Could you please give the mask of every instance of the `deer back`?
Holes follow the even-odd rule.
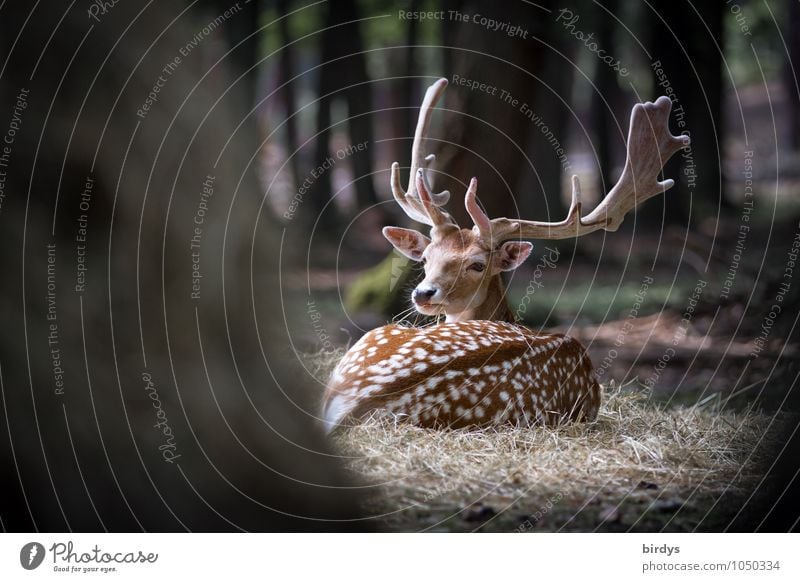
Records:
[[[463,427],[508,424],[552,424],[572,420],[595,419],[600,399],[600,389],[583,346],[575,339],[559,334],[537,334],[519,325],[498,321],[470,320],[421,328],[389,325],[370,331],[349,350],[333,372],[324,399],[323,417],[329,430],[377,411],[381,411],[423,427]]]

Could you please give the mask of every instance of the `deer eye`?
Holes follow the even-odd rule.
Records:
[[[479,262],[476,262],[471,264],[467,269],[472,270],[478,272],[482,272],[486,269],[484,264]]]

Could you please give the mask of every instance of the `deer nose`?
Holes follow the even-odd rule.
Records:
[[[415,303],[421,304],[428,303],[433,296],[437,293],[437,289],[429,287],[417,287],[413,292],[412,297]]]

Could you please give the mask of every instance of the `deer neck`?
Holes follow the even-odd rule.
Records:
[[[447,313],[445,322],[449,323],[471,320],[488,320],[512,322],[516,322],[516,319],[509,307],[506,298],[506,290],[500,274],[497,274],[490,280],[487,291],[485,300],[478,306],[459,313]]]

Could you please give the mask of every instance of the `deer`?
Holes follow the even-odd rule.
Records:
[[[410,219],[430,227],[430,237],[410,228],[384,227],[383,233],[395,250],[424,266],[424,278],[412,291],[411,300],[417,312],[445,320],[423,328],[391,324],[369,331],[350,348],[333,370],[324,394],[322,417],[328,431],[374,414],[386,414],[424,428],[463,428],[505,425],[546,425],[595,420],[601,403],[601,388],[586,350],[577,340],[562,334],[536,332],[517,323],[507,301],[502,273],[515,270],[530,256],[533,244],[522,239],[549,240],[576,238],[598,231],[616,231],[630,210],[674,186],[674,179],[658,180],[664,164],[675,153],[690,144],[688,135],[673,136],[668,128],[672,101],[664,95],[652,102],[638,103],[631,110],[626,159],[620,179],[589,214],[582,216],[580,179],[573,174],[571,203],[566,218],[558,222],[542,222],[502,217],[490,219],[478,203],[476,178],[472,177],[463,200],[473,228],[460,228],[444,207],[450,197],[449,191],[434,192],[428,179],[436,155],[424,153],[433,109],[448,84],[443,77],[426,89],[412,144],[410,175],[407,189],[403,190],[398,162],[391,165],[391,189],[395,201]]]

